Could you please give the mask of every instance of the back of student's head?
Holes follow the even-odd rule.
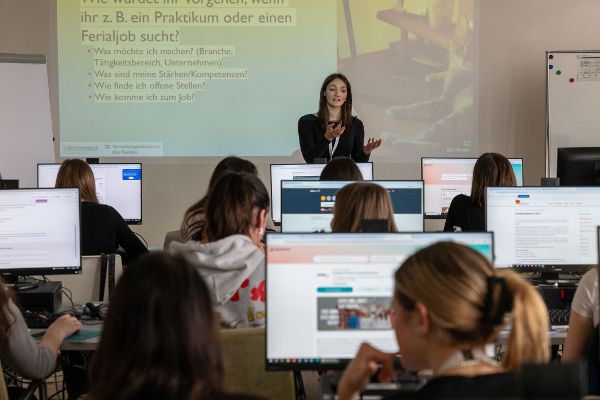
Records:
[[[389,194],[386,189],[376,184],[367,182],[355,182],[345,186],[336,193],[336,198],[334,208],[334,216],[331,224],[332,232],[362,232],[362,225],[364,220],[388,220],[390,224],[390,231],[394,232],[398,231],[394,220],[393,207]]]
[[[491,186],[516,186],[516,180],[510,161],[502,155],[497,153],[484,153],[478,159],[475,164],[473,171],[471,194],[471,199],[477,206],[484,207],[486,187]]]
[[[258,176],[258,171],[255,165],[250,161],[233,156],[229,156],[221,160],[216,166],[211,176],[206,194],[199,200],[187,209],[184,215],[181,231],[184,238],[201,241],[205,224],[205,215],[208,198],[208,194],[215,185],[218,180],[225,174],[231,172],[243,172]]]
[[[263,210],[268,211],[269,207],[269,196],[266,188],[257,176],[246,173],[239,173],[231,172],[222,176],[208,194],[208,200],[206,210],[206,226],[204,232],[204,239],[209,242],[215,241],[236,234],[249,235],[259,213]]]
[[[109,311],[103,327],[102,337],[93,361],[91,389],[91,398],[95,400],[108,399],[148,399],[153,398],[169,400],[195,398],[211,398],[222,391],[223,369],[220,341],[208,289],[198,272],[182,256],[152,253],[140,257],[126,269],[110,300]]]
[[[444,344],[464,349],[469,349],[494,342],[505,322],[505,317],[510,317],[511,331],[504,364],[507,369],[516,370],[526,363],[546,362],[548,358],[548,317],[546,306],[536,289],[513,271],[496,269],[481,253],[466,246],[451,242],[440,242],[417,252],[405,260],[395,274],[395,298],[404,309],[412,311],[419,302],[427,309],[434,332]]]
[[[81,200],[84,201],[97,203],[99,202],[96,194],[95,181],[93,172],[90,166],[85,161],[78,159],[68,159],[63,161],[59,169],[56,180],[55,187],[60,188],[67,188],[74,187],[79,188]]]
[[[320,175],[320,180],[325,181],[347,180],[350,181],[362,181],[363,177],[361,172],[355,161],[349,157],[338,157],[327,163]]]

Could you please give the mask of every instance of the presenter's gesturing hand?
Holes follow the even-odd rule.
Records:
[[[382,139],[377,140],[373,138],[369,138],[367,144],[363,147],[363,151],[366,155],[370,155],[372,151],[376,149],[381,146],[382,140]]]
[[[340,123],[332,122],[331,122],[327,124],[325,135],[325,138],[330,141],[340,136],[344,133],[345,129]]]

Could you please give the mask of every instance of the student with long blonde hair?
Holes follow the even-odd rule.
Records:
[[[397,232],[398,230],[394,220],[393,208],[390,196],[386,189],[376,184],[367,182],[356,182],[345,186],[337,192],[334,208],[334,216],[331,222],[332,232],[336,233],[343,232],[362,232],[362,225],[364,220],[389,220],[389,232]]]
[[[395,274],[395,286],[392,304],[392,325],[399,345],[402,365],[409,371],[432,370],[435,377],[410,398],[475,398],[493,397],[514,398],[516,393],[516,372],[526,363],[547,363],[549,353],[547,308],[535,288],[511,270],[498,270],[476,250],[452,242],[441,242],[422,249],[405,260]],[[392,365],[395,355],[384,353],[365,343],[344,373],[338,388],[339,400],[353,399],[363,388],[377,369],[377,363],[381,364],[380,378],[389,379],[392,375]],[[511,326],[505,359],[500,363],[484,353],[485,345],[496,343],[501,328]]]

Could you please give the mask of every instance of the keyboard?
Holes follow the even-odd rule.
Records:
[[[36,312],[27,310],[22,313],[26,324],[29,329],[46,329],[53,323],[56,318],[54,314],[42,311]]]
[[[570,308],[549,308],[548,310],[550,322],[550,325],[554,326],[555,325],[569,325]]]

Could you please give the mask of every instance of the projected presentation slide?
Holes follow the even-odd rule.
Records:
[[[383,351],[390,352],[399,351],[391,325],[390,310],[394,283],[393,274],[405,259],[415,252],[438,241],[453,241],[467,245],[479,251],[491,260],[492,254],[492,233],[476,233],[330,234],[321,233],[305,234],[268,234],[266,259],[267,295],[267,367],[274,369],[298,366],[305,367],[342,363],[354,357],[361,343],[367,342]]]
[[[284,180],[309,180],[318,181],[321,173],[326,164],[271,164],[270,169],[271,175],[271,214],[275,224],[280,224],[281,220],[281,182]],[[373,179],[373,163],[357,163],[364,181]]]
[[[430,158],[422,157],[421,162],[422,179],[425,185],[425,218],[446,218],[450,204],[454,197],[459,194],[470,195],[472,182],[473,168],[477,160],[476,158]],[[516,180],[517,186],[523,186],[523,159],[519,158],[510,158],[510,160]]]
[[[345,181],[284,181],[282,183],[282,220],[281,224],[282,232],[311,233],[309,232],[331,231],[330,224],[333,218],[333,207],[336,200],[336,194],[343,187],[353,182]],[[372,181],[388,190],[392,203],[395,223],[399,231],[410,232],[418,232],[423,231],[423,181]]]
[[[600,187],[525,187],[521,188],[491,187],[487,189],[486,210],[486,228],[495,234],[496,266],[588,265],[597,264],[598,258],[596,230],[600,223]]]
[[[126,164],[90,164],[95,180],[96,192],[99,203],[109,205],[116,209],[126,222],[130,224],[141,224],[142,220],[142,164],[138,163],[128,163]],[[61,164],[38,164],[38,188],[51,188],[55,186],[56,178]]]
[[[338,71],[348,76],[353,89],[353,112],[364,122],[367,137],[382,138],[385,142],[376,155],[382,160],[418,162],[418,154],[477,154],[475,103],[478,15],[474,0],[449,0],[437,7],[424,0],[391,1],[387,0],[352,1],[334,0],[82,0],[53,2],[56,9],[59,92],[60,153],[62,157],[201,156],[287,156],[299,154],[297,123],[300,116],[317,112],[320,86],[327,75]]]
[[[80,247],[80,205],[78,189],[69,188],[67,189],[28,189],[0,190],[0,272],[8,270],[14,273],[21,270],[24,275],[37,271],[45,274],[52,273],[53,269],[66,274],[70,270],[80,270],[81,266]]]

